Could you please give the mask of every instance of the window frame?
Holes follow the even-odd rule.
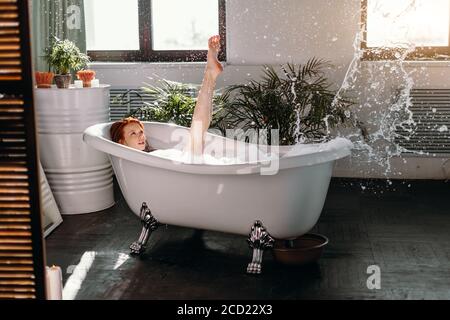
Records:
[[[401,48],[393,48],[385,49],[378,47],[367,47],[367,38],[368,0],[361,0],[361,29],[363,37],[360,48],[363,50],[363,54],[362,59],[370,61],[387,60],[397,60],[398,54],[403,55],[407,49]],[[406,55],[405,60],[434,61],[446,61],[450,60],[450,22],[449,24],[449,38],[447,46],[426,46],[418,47],[412,52]]]
[[[88,50],[87,53],[92,62],[205,62],[207,57],[207,50],[153,50],[152,46],[151,17],[151,0],[138,0],[139,28],[139,38],[140,50]],[[226,9],[225,0],[218,0],[219,31],[221,46],[221,50],[218,57],[219,61],[226,61]]]

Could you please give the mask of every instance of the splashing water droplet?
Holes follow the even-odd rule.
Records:
[[[402,157],[403,152],[410,151],[399,145],[398,139],[402,138],[406,140],[414,133],[415,123],[409,108],[412,104],[410,94],[412,88],[414,84],[411,72],[406,71],[403,63],[407,56],[414,48],[410,47],[395,56],[396,60],[384,63],[363,64],[361,62],[365,52],[361,45],[363,33],[359,31],[353,44],[354,50],[354,56],[348,68],[341,85],[336,94],[334,102],[347,92],[361,100],[357,101],[359,108],[355,108],[352,117],[354,121],[363,121],[365,128],[371,128],[372,132],[367,132],[364,140],[360,131],[353,130],[338,130],[339,134],[353,141],[354,146],[352,158],[367,165],[365,175],[369,176],[373,173],[378,172],[374,167],[380,167],[387,179],[390,175],[398,175],[391,167],[391,158],[396,157]],[[393,82],[398,84],[396,88],[391,86]],[[399,137],[399,129],[403,135]],[[374,111],[367,112],[370,108]]]

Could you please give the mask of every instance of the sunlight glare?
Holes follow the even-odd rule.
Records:
[[[368,0],[367,17],[367,47],[408,47],[412,45],[419,47],[426,46],[448,46],[449,38],[449,32],[450,0]]]
[[[156,50],[207,50],[207,41],[210,36],[219,33],[218,26],[218,1],[206,0],[152,0],[152,27],[153,48]]]
[[[138,0],[84,0],[87,50],[139,50],[139,29],[138,6]]]
[[[74,300],[77,294],[80,289],[83,282],[86,277],[88,272],[92,265],[95,259],[96,253],[95,251],[86,251],[82,256],[79,263],[74,268],[71,275],[66,282],[63,289],[63,300]]]

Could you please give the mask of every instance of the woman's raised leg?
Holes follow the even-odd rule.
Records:
[[[204,134],[208,129],[212,119],[212,100],[217,78],[223,70],[223,68],[218,59],[218,55],[220,48],[220,37],[217,35],[208,39],[208,44],[207,67],[206,65],[204,76],[195,107],[190,130],[190,150],[192,155],[197,156],[201,156],[203,153],[204,139]]]

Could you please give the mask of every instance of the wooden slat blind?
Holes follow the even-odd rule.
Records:
[[[23,66],[21,61],[20,30],[20,22],[18,0],[0,0],[0,80],[22,80],[22,68]]]
[[[28,16],[28,0],[0,0],[0,298],[9,299],[35,299],[45,299],[44,256],[39,197],[39,193],[36,138],[35,133],[31,57]]]

